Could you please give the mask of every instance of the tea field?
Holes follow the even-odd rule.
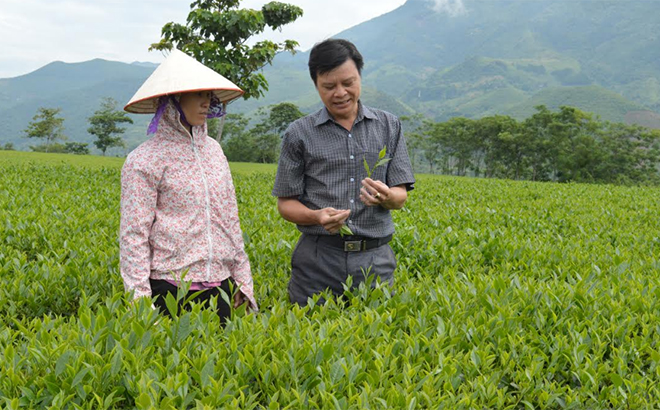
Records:
[[[158,316],[145,301],[134,304],[127,301],[118,270],[118,238],[121,159],[0,152],[0,409],[499,409],[648,409],[660,407],[660,192],[658,188],[539,183],[442,177],[420,175],[405,209],[395,213],[397,232],[392,244],[399,261],[394,287],[361,288],[346,292],[347,304],[330,302],[322,306],[292,307],[287,300],[288,261],[298,236],[295,227],[279,218],[271,192],[275,167],[232,163],[247,251],[251,261],[261,312],[250,315],[239,309],[223,329],[214,313],[198,307],[172,320]]]

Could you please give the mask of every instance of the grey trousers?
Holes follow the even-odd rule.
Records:
[[[344,291],[343,285],[347,280],[349,275],[353,277],[352,287],[354,288],[364,281],[366,272],[380,279],[381,283],[393,284],[393,273],[396,268],[396,261],[395,256],[389,244],[360,252],[346,252],[342,249],[328,245],[318,241],[319,236],[314,235],[302,234],[293,252],[291,262],[292,271],[288,287],[290,301],[302,306],[307,305],[307,299],[315,294],[322,292],[328,289],[335,295],[341,295]],[[374,280],[372,286],[376,285]]]

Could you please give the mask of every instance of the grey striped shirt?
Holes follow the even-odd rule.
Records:
[[[325,107],[318,111],[294,122],[289,126],[284,135],[274,188],[272,194],[277,197],[295,197],[309,208],[315,210],[329,207],[352,210],[347,224],[354,234],[367,237],[383,237],[394,233],[394,226],[389,210],[379,206],[367,207],[359,200],[361,182],[367,175],[363,162],[363,157],[372,168],[378,160],[378,153],[387,145],[387,156],[392,159],[385,165],[378,167],[372,174],[372,179],[383,181],[389,186],[406,185],[406,189],[411,190],[415,181],[400,122],[397,117],[387,112],[365,106],[359,101],[358,116],[350,132],[334,121]],[[297,226],[302,233],[320,235],[330,235],[322,226]]]

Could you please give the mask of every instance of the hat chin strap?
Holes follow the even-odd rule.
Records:
[[[186,117],[182,109],[178,100],[175,96],[169,96],[180,115],[180,121],[182,125],[186,128],[192,128],[192,125],[188,122]]]

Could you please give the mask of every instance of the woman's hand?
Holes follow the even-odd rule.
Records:
[[[247,311],[251,310],[248,299],[240,290],[237,290],[234,295],[233,298],[233,308],[235,309],[239,307],[245,303],[248,302]]]

